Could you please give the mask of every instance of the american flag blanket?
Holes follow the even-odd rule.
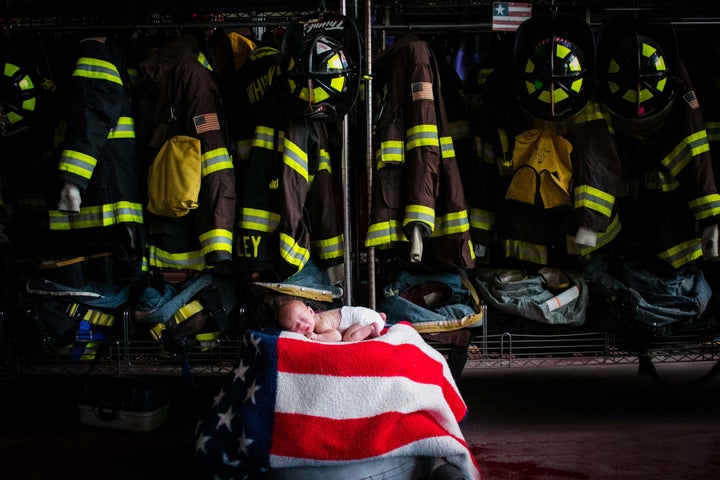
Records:
[[[198,477],[202,479],[256,479],[269,469],[308,466],[341,466],[348,463],[398,456],[440,457],[460,468],[468,480],[481,478],[479,469],[458,425],[467,415],[467,407],[458,390],[444,357],[425,342],[409,323],[399,323],[389,328],[386,333],[374,339],[351,343],[321,343],[290,332],[273,335],[249,330],[245,336],[245,345],[234,369],[198,425],[195,454]]]

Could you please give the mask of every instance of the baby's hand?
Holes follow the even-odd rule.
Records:
[[[310,332],[305,336],[309,339],[313,340],[317,340],[318,336],[314,331],[312,332]]]

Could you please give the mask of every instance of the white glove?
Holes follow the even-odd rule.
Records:
[[[413,263],[418,263],[422,261],[423,249],[423,244],[422,231],[420,226],[417,224],[412,228],[411,242],[410,261]]]
[[[702,248],[703,258],[705,259],[718,257],[720,255],[718,246],[719,232],[718,225],[716,224],[704,228],[702,232]]]
[[[63,187],[60,194],[60,199],[58,205],[58,210],[63,213],[68,214],[76,214],[80,212],[81,198],[79,188],[78,186],[70,182],[66,182]]]
[[[590,247],[595,247],[597,244],[597,232],[589,229],[585,227],[579,227],[577,232],[575,236],[575,243],[579,245]]]

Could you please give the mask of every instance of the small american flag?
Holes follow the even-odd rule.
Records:
[[[193,121],[197,134],[199,134],[220,129],[217,114],[215,113],[207,113],[209,114],[198,115],[193,117]]]
[[[690,107],[691,109],[695,109],[699,108],[699,103],[695,94],[694,91],[691,90],[683,96],[684,99]]]
[[[418,82],[412,84],[411,87],[412,97],[413,101],[420,100],[434,100],[433,92],[432,83],[426,82]]]
[[[493,2],[493,12],[492,31],[516,31],[522,22],[530,18],[532,13],[532,3],[503,2]]]

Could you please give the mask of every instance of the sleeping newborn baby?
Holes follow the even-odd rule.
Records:
[[[344,341],[349,342],[363,340],[379,336],[385,325],[386,315],[365,307],[355,306],[346,306],[325,311],[316,312],[301,300],[294,299],[281,304],[277,310],[277,316],[278,322],[282,328],[301,334],[312,340],[327,342],[337,342]]]

